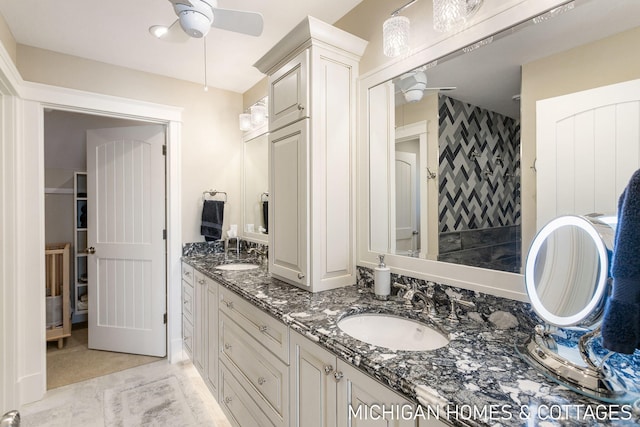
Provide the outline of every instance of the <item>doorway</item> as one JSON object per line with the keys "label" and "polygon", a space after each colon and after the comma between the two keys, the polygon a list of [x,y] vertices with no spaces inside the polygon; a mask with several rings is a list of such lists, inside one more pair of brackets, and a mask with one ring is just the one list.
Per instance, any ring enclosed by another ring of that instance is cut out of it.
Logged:
{"label": "doorway", "polygon": [[[89,286],[87,273],[89,257],[86,252],[88,230],[86,217],[87,195],[87,129],[138,128],[149,126],[148,122],[47,109],[44,114],[45,241],[47,245],[66,242],[71,243],[69,286],[71,336],[64,339],[60,349],[57,342],[48,342],[46,357],[48,389],[110,373],[158,360],[161,358],[118,352],[91,350],[88,346],[89,336],[87,300]],[[163,279],[166,295],[166,275]]]}

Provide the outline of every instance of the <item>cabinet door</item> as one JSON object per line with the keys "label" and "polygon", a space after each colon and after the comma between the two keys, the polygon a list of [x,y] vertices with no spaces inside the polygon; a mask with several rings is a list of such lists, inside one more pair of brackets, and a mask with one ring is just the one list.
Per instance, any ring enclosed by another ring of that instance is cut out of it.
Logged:
{"label": "cabinet door", "polygon": [[269,134],[270,148],[270,190],[269,217],[272,224],[269,235],[270,240],[269,255],[270,273],[284,280],[299,285],[308,286],[308,248],[307,238],[309,234],[307,213],[309,204],[308,195],[308,157],[307,152],[309,119],[306,119]]}
{"label": "cabinet door", "polygon": [[293,59],[286,65],[281,68],[269,78],[269,130],[272,132],[305,117],[309,117],[309,87],[308,83],[309,57],[309,49],[306,49]]}
{"label": "cabinet door", "polygon": [[208,279],[197,270],[194,275],[195,282],[194,285],[194,318],[193,361],[194,365],[204,377],[206,372],[207,348],[207,300],[206,296],[207,292],[207,285]]}
{"label": "cabinet door", "polygon": [[218,285],[214,281],[208,280],[207,287],[207,296],[206,300],[207,310],[207,355],[206,380],[215,398],[217,399],[218,381],[218,296],[219,292]]}
{"label": "cabinet door", "polygon": [[336,365],[336,357],[308,339],[297,333],[291,333],[291,382],[290,389],[291,427],[332,427],[336,425],[336,381],[334,376]]}
{"label": "cabinet door", "polygon": [[[405,404],[407,409],[415,407],[410,402],[347,363],[338,360],[337,367],[337,373],[344,375],[338,384],[338,427],[417,427],[417,420],[401,410]],[[383,416],[382,410],[395,412]]]}

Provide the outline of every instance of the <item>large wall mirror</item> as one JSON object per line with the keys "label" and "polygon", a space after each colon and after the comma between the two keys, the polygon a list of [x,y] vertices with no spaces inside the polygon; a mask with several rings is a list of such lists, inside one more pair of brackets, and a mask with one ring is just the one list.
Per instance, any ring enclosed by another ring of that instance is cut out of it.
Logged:
{"label": "large wall mirror", "polygon": [[[629,0],[571,2],[451,53],[431,58],[425,54],[426,62],[416,68],[414,57],[403,61],[412,65],[403,71],[394,65],[394,77],[381,82],[369,77],[366,94],[368,159],[368,253],[388,253],[402,269],[426,271],[444,263],[476,267],[458,277],[506,278],[503,283],[521,283],[524,259],[533,236],[548,219],[538,223],[536,200],[547,197],[537,185],[536,109],[537,101],[640,78],[640,63],[634,53],[640,40],[640,2]],[[633,167],[629,164],[620,175],[620,185],[610,186],[608,213],[615,213],[615,201]],[[597,181],[593,154],[589,154],[585,166],[566,165],[581,170],[581,177],[588,182]],[[556,214],[587,214],[597,208],[581,205]],[[548,182],[560,176],[553,171],[565,164],[546,166]],[[517,274],[516,278],[481,272],[477,269]],[[585,152],[576,144],[571,158],[579,158]],[[563,190],[552,197],[571,198],[575,195]],[[447,275],[454,270],[441,269],[439,274]],[[638,147],[638,135],[630,141]],[[418,261],[402,261],[411,257]]]}
{"label": "large wall mirror", "polygon": [[254,132],[244,138],[243,169],[243,238],[257,242],[268,243],[268,219],[267,215],[268,205],[268,136],[265,125],[261,132]]}

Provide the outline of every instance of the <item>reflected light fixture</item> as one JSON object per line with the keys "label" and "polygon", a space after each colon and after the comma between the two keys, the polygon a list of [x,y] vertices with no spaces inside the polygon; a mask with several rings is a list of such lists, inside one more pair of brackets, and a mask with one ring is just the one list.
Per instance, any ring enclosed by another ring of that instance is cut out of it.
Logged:
{"label": "reflected light fixture", "polygon": [[410,24],[410,20],[406,17],[398,15],[400,12],[414,4],[418,0],[411,0],[411,1],[391,13],[391,17],[384,21],[383,26],[383,51],[386,57],[394,57],[402,55],[408,52],[409,48]]}
{"label": "reflected light fixture", "polygon": [[244,131],[248,131],[252,128],[251,121],[251,114],[247,113],[241,113],[239,116],[239,124],[240,130]]}
{"label": "reflected light fixture", "polygon": [[260,103],[257,103],[250,107],[251,124],[257,127],[261,125],[265,122],[266,118],[266,107]]}
{"label": "reflected light fixture", "polygon": [[455,31],[459,29],[466,23],[469,18],[475,14],[482,4],[484,0],[433,0],[433,26],[436,31],[441,32]]}

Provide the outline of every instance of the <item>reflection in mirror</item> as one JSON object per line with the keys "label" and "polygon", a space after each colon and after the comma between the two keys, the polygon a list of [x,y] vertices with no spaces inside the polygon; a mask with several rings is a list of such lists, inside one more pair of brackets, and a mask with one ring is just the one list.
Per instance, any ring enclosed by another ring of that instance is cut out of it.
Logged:
{"label": "reflection in mirror", "polygon": [[268,142],[267,133],[263,134],[247,141],[244,144],[244,236],[266,242],[266,236],[268,232],[268,219],[266,214],[268,207]]}
{"label": "reflection in mirror", "polygon": [[[569,2],[564,6],[453,53],[401,74],[395,78],[369,89],[370,250],[518,273],[522,271],[521,247],[527,248],[536,230],[536,199],[545,201],[545,194],[535,194],[536,184],[541,178],[553,185],[551,173],[536,177],[536,101],[634,78],[634,72],[625,73],[624,68],[637,69],[638,65],[622,68],[617,61],[637,45],[640,21],[640,5],[631,0],[611,0],[604,11],[602,2]],[[576,159],[575,176],[588,193],[588,185],[598,187],[595,166],[577,162],[582,151],[577,145],[568,157]],[[423,146],[408,148],[408,140],[397,137],[403,130],[421,122],[426,123],[427,140]],[[587,212],[615,213],[615,202],[610,206],[595,201],[593,208],[582,204],[554,214],[579,214]],[[416,154],[415,186],[409,161],[405,160],[407,152]],[[617,176],[611,168],[599,168],[602,173]],[[615,200],[617,192],[612,186],[609,199]],[[564,192],[561,200],[571,200],[573,196]],[[625,167],[618,174],[638,168]],[[395,149],[391,149],[389,141],[396,141]],[[523,174],[530,178],[524,187]],[[567,167],[566,174],[574,173],[574,169]],[[521,236],[526,225],[526,240]],[[379,193],[388,187],[388,195]]]}

